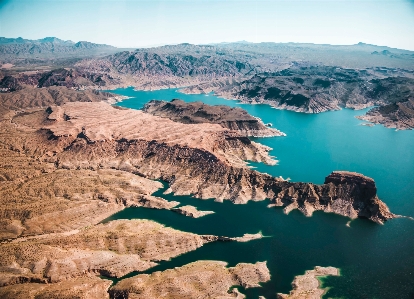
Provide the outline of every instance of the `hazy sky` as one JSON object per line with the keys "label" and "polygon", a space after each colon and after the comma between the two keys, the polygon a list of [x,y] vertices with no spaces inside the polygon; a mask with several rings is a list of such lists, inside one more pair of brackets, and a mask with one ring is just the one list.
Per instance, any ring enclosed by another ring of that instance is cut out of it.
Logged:
{"label": "hazy sky", "polygon": [[0,36],[35,39],[52,36],[75,41],[85,40],[97,43],[105,43],[120,47],[137,47],[186,42],[199,44],[204,43],[225,42],[245,40],[253,42],[271,41],[278,42],[302,42],[340,44],[353,44],[361,42],[414,50],[414,0],[325,0],[321,1],[307,0],[240,1],[226,0],[170,0],[166,1],[118,0],[0,0]]}

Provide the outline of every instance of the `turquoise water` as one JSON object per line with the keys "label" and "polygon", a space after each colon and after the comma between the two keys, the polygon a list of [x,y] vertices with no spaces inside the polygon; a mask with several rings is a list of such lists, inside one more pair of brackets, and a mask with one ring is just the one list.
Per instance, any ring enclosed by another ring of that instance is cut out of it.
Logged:
{"label": "turquoise water", "polygon": [[[188,218],[173,212],[138,208],[125,209],[107,220],[139,218],[151,219],[180,230],[203,234],[234,236],[261,231],[267,238],[246,243],[213,243],[163,263],[147,272],[167,269],[202,259],[225,260],[232,266],[240,262],[267,261],[272,277],[271,281],[258,288],[243,291],[250,299],[262,295],[269,299],[274,298],[277,292],[289,292],[292,278],[317,265],[340,267],[342,277],[330,277],[323,279],[324,286],[331,288],[324,298],[414,298],[414,221],[404,218],[392,220],[383,225],[378,225],[362,219],[353,220],[350,228],[345,225],[349,219],[341,216],[319,212],[309,219],[296,210],[285,216],[280,208],[266,208],[267,202],[251,202],[245,205],[235,205],[228,202],[218,203],[211,200],[200,200],[184,196],[162,195],[161,190],[157,195],[186,204],[191,204],[202,210],[212,210],[217,213],[197,219]],[[268,166],[261,163],[251,163],[257,170],[296,181],[323,183],[324,177],[334,170],[346,170],[360,172],[375,179],[379,196],[390,208],[392,212],[408,216],[414,216],[414,131],[397,131],[379,126],[372,127],[362,126],[354,116],[362,114],[366,111],[355,111],[347,109],[315,115],[274,109],[266,105],[249,105],[223,99],[210,95],[185,95],[171,89],[148,92],[128,88],[111,92],[133,97],[118,104],[121,106],[138,109],[151,99],[169,100],[179,98],[185,101],[201,101],[213,105],[222,104],[234,107],[241,107],[287,134],[287,137],[255,138],[258,142],[274,148],[270,153],[280,161],[277,166]]]}

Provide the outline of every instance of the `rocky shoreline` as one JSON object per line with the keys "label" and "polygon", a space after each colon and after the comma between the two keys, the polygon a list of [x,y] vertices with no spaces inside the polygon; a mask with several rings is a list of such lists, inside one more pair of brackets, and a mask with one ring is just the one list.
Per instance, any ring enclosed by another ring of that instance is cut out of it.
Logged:
{"label": "rocky shoreline", "polygon": [[375,124],[380,124],[388,128],[394,128],[398,130],[409,130],[414,129],[414,100],[411,99],[405,102],[397,103],[384,106],[380,107],[376,107],[370,110],[364,115],[355,117]]}
{"label": "rocky shoreline", "polygon": [[[254,142],[236,130],[231,130],[216,123],[197,123],[187,124],[141,111],[121,108],[112,106],[108,95],[85,91],[74,94],[61,87],[40,90],[46,97],[35,98],[39,93],[38,89],[24,90],[25,97],[8,96],[1,97],[0,114],[0,151],[3,158],[0,164],[1,187],[0,192],[0,239],[7,242],[0,243],[0,292],[1,296],[27,298],[55,293],[68,297],[75,287],[82,294],[96,298],[105,294],[109,284],[107,280],[99,280],[94,276],[98,274],[108,277],[121,277],[134,271],[143,271],[154,266],[160,261],[169,259],[214,241],[234,241],[243,242],[261,238],[261,233],[234,238],[197,235],[168,228],[152,221],[136,220],[120,220],[99,224],[103,220],[127,207],[136,206],[159,209],[174,209],[179,203],[151,195],[163,185],[154,179],[167,181],[171,191],[178,195],[192,195],[198,198],[214,198],[218,201],[229,200],[235,203],[245,203],[250,200],[269,200],[271,205],[284,207],[286,213],[295,208],[308,216],[318,209],[352,218],[363,217],[380,224],[395,217],[377,196],[375,183],[372,179],[356,173],[334,172],[327,177],[324,184],[294,183],[249,169],[246,160],[274,164],[274,160],[269,156],[270,148]],[[202,278],[207,284],[201,291],[206,293],[213,284],[212,294],[226,295],[230,286],[238,284],[244,287],[253,287],[269,279],[266,264],[260,263],[226,268],[224,263],[209,263],[197,262],[165,273],[140,276],[149,296],[157,296],[166,285],[155,278],[171,275],[186,283],[187,269],[197,269],[195,279]],[[111,292],[113,297],[140,292],[141,287],[136,287],[137,277],[121,281]],[[179,287],[176,294],[190,294],[197,291]],[[204,267],[212,267],[213,276],[204,276]],[[212,283],[209,277],[220,279],[223,283]],[[193,210],[186,209],[185,213],[195,215]],[[234,289],[232,297],[241,295]]]}

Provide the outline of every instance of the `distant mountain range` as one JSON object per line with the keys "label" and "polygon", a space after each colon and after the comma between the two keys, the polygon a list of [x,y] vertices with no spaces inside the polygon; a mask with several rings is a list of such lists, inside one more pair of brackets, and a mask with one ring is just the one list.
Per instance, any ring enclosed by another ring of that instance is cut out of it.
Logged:
{"label": "distant mountain range", "polygon": [[0,58],[53,58],[65,56],[86,56],[100,54],[113,54],[121,49],[105,44],[97,44],[86,41],[75,42],[68,40],[67,41],[54,37],[47,37],[42,39],[34,40],[25,39],[20,37],[16,38],[12,38],[0,37]]}

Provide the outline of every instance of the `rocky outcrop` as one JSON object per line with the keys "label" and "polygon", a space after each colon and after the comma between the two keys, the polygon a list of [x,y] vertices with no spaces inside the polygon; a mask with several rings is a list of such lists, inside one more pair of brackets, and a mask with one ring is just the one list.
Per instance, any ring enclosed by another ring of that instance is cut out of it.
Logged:
{"label": "rocky outcrop", "polygon": [[288,295],[279,293],[277,296],[278,299],[322,299],[322,297],[326,291],[320,287],[320,283],[317,277],[329,276],[340,276],[339,269],[332,267],[321,267],[317,266],[314,270],[310,270],[306,271],[304,275],[296,276],[292,284],[293,290]]}
{"label": "rocky outcrop", "polygon": [[240,293],[228,292],[232,286],[242,286],[243,288],[260,287],[260,282],[265,282],[270,280],[270,273],[266,266],[266,262],[258,262],[254,264],[239,263],[234,267],[226,268],[226,263],[217,261],[198,261],[181,267],[159,272],[155,272],[149,275],[141,274],[134,277],[125,279],[118,283],[109,290],[111,298],[117,299],[126,298],[146,298],[144,299],[172,298],[243,298]]}
{"label": "rocky outcrop", "polygon": [[408,100],[404,102],[395,103],[380,107],[373,108],[364,115],[356,117],[359,119],[371,122],[377,124],[381,124],[389,128],[395,128],[399,130],[412,129],[414,128],[414,100]]}
{"label": "rocky outcrop", "polygon": [[273,202],[270,206],[280,206],[284,207],[285,214],[294,209],[298,209],[307,216],[311,216],[314,211],[319,210],[327,212],[331,212],[349,217],[352,219],[359,217],[367,218],[373,221],[381,224],[390,219],[397,217],[396,215],[391,213],[386,205],[377,197],[375,183],[372,179],[357,173],[342,171],[336,171],[327,176],[323,185],[319,185],[298,183],[291,183],[282,187],[281,192],[279,187],[274,187],[277,192],[273,191],[275,195],[271,201]]}
{"label": "rocky outcrop", "polygon": [[178,99],[174,99],[170,102],[153,100],[149,102],[143,107],[143,111],[150,114],[167,118],[177,122],[188,124],[205,123],[218,124],[224,128],[237,131],[244,136],[266,137],[277,136],[285,136],[285,134],[275,129],[267,127],[261,120],[250,115],[244,109],[238,108],[233,108],[224,105],[214,106],[207,105],[201,102],[197,102],[187,103]]}
{"label": "rocky outcrop", "polygon": [[173,211],[178,213],[189,217],[196,218],[202,217],[214,213],[214,211],[198,211],[196,207],[189,205],[171,209]]}

